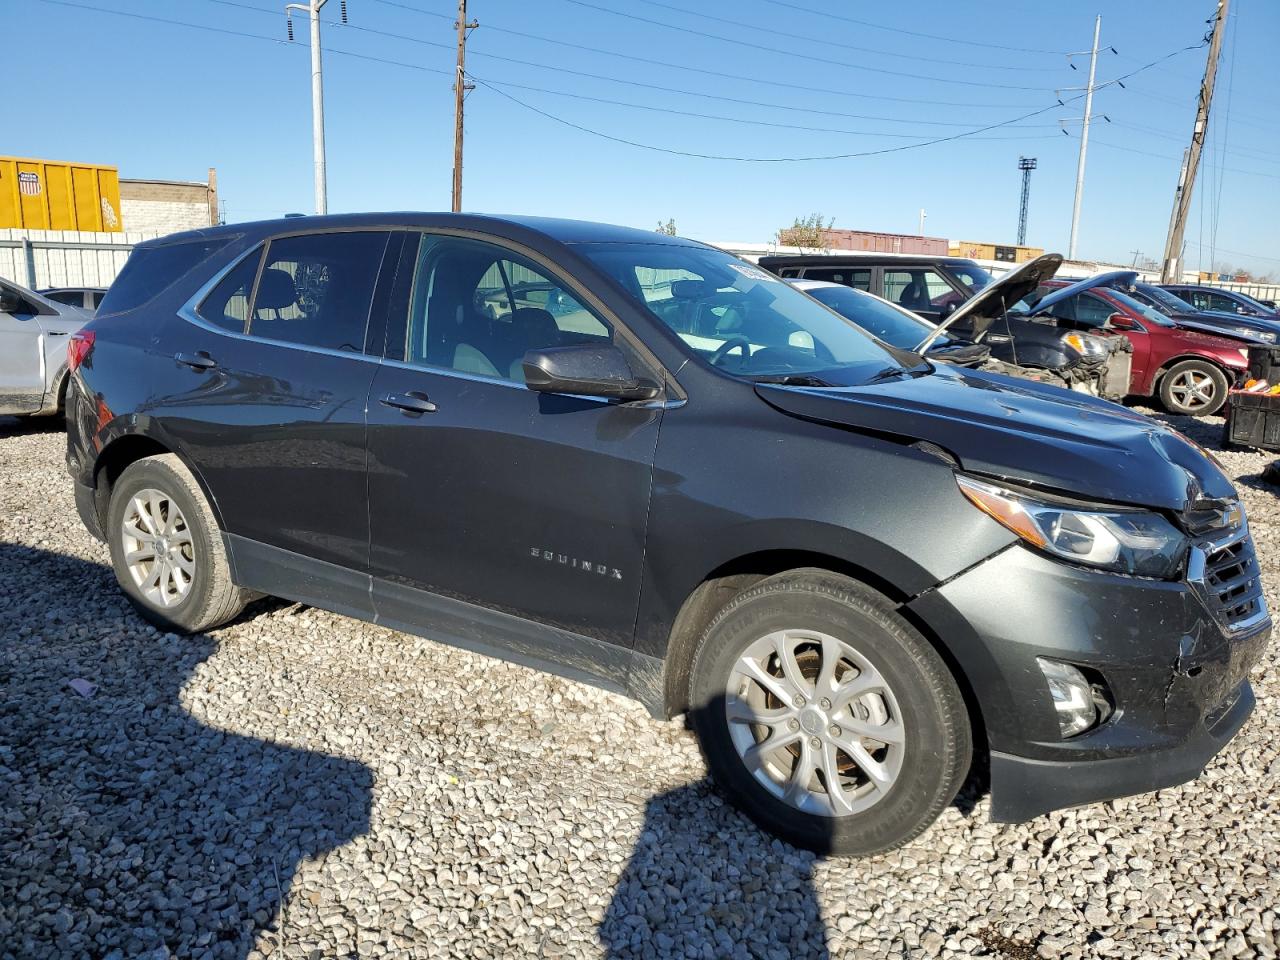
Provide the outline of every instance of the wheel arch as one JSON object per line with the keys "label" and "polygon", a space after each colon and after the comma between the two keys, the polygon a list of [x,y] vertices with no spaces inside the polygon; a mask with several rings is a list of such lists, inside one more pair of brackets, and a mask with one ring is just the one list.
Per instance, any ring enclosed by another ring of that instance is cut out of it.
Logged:
{"label": "wheel arch", "polygon": [[1152,379],[1152,393],[1156,392],[1163,377],[1176,365],[1187,361],[1198,361],[1206,363],[1216,368],[1227,377],[1229,384],[1234,380],[1235,374],[1233,370],[1214,357],[1201,354],[1187,353],[1177,355],[1164,361],[1157,370]]}
{"label": "wheel arch", "polygon": [[966,708],[972,734],[974,769],[984,770],[989,749],[986,723],[980,701],[962,659],[943,639],[935,624],[911,606],[912,597],[874,571],[836,555],[804,550],[761,550],[726,561],[711,572],[694,588],[680,608],[670,631],[662,678],[663,717],[670,719],[687,711],[690,673],[698,642],[713,619],[737,594],[769,577],[792,570],[809,568],[845,576],[883,594],[894,604],[895,612],[922,635],[940,656],[958,685]]}
{"label": "wheel arch", "polygon": [[140,460],[159,455],[172,454],[180,459],[196,480],[211,509],[220,528],[224,526],[216,500],[212,495],[200,471],[176,445],[142,431],[132,431],[116,436],[104,445],[94,460],[94,503],[102,530],[107,530],[106,517],[113,485],[129,466]]}

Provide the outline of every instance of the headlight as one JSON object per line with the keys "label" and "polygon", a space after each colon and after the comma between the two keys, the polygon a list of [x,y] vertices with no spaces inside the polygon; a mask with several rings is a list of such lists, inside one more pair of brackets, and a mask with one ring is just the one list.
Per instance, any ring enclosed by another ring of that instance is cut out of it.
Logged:
{"label": "headlight", "polygon": [[1149,511],[1116,507],[1082,508],[1072,504],[1044,499],[958,474],[956,479],[962,493],[977,507],[1028,543],[1065,560],[1135,576],[1169,579],[1179,574],[1188,545],[1186,537],[1161,515]]}
{"label": "headlight", "polygon": [[1275,343],[1277,339],[1277,335],[1273,332],[1256,330],[1249,328],[1236,328],[1236,333],[1245,336],[1252,336],[1270,343]]}

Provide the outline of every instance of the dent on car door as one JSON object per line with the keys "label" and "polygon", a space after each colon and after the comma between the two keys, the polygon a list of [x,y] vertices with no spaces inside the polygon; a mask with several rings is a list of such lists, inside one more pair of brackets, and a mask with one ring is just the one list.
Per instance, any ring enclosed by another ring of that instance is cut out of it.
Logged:
{"label": "dent on car door", "polygon": [[[336,583],[315,587],[329,591],[330,605],[367,607],[367,527],[364,406],[378,360],[363,349],[371,320],[382,332],[374,295],[391,236],[387,231],[344,231],[275,238],[227,272],[199,306],[192,322],[185,322],[165,342],[167,357],[161,358],[168,393],[159,411],[164,427],[200,469],[215,499],[242,578],[261,589],[274,586],[258,579],[264,570],[290,568],[314,585],[318,574],[303,561],[323,561]],[[276,591],[300,599],[296,583]],[[348,586],[350,597],[331,593]]]}
{"label": "dent on car door", "polygon": [[[583,343],[621,343],[609,321],[551,267],[504,246],[457,237],[425,235],[419,245],[407,243],[388,325],[387,359],[376,373],[369,409],[369,479],[374,599],[380,620],[410,627],[427,623],[466,642],[485,644],[501,636],[505,654],[554,661],[600,676],[610,671],[594,662],[631,643],[638,600],[654,451],[662,407],[534,392],[525,387],[520,361],[527,350]],[[459,600],[516,616],[468,637],[474,615],[455,616]]]}

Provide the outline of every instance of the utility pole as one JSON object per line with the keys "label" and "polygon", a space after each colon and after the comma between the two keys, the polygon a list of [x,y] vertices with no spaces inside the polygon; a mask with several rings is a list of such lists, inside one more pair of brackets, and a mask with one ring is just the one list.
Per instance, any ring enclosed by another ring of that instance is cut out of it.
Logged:
{"label": "utility pole", "polygon": [[1079,220],[1082,200],[1089,128],[1092,115],[1092,106],[1100,32],[1100,14],[1095,18],[1095,25],[1092,49],[1090,53],[1090,63],[1088,81],[1086,87],[1085,109],[1082,128],[1072,217],[1070,231],[1068,259],[1074,259],[1076,255]]}
{"label": "utility pole", "polygon": [[[323,96],[323,81],[320,24],[320,11],[329,0],[309,0],[308,4],[292,3],[285,5],[288,39],[293,42],[292,10],[308,13],[310,20],[311,74],[312,82],[313,143],[315,210],[317,215],[327,214],[327,183]],[[341,22],[347,23],[346,0],[341,0]]]}
{"label": "utility pole", "polygon": [[1134,250],[1130,251],[1133,255],[1132,267],[1136,269],[1138,258],[1141,256],[1142,252],[1139,248]]}
{"label": "utility pole", "polygon": [[452,198],[452,212],[461,212],[464,123],[464,103],[466,91],[474,87],[465,81],[465,48],[469,30],[474,29],[479,25],[477,21],[467,22],[466,0],[458,0],[457,31],[457,58],[455,84],[455,120]]}
{"label": "utility pole", "polygon": [[925,209],[921,208],[919,212],[919,235],[924,237],[925,223],[927,216]]}
{"label": "utility pole", "polygon": [[1017,168],[1022,171],[1022,182],[1019,217],[1017,233],[1017,245],[1022,247],[1025,243],[1029,203],[1030,173],[1037,167],[1037,158],[1020,157]]}
{"label": "utility pole", "polygon": [[1202,148],[1207,132],[1216,74],[1227,23],[1229,0],[1218,0],[1205,71],[1200,91],[1196,116],[1189,148],[1185,153],[1176,189],[1172,215],[1162,263],[1161,280],[1165,283],[1179,282],[1182,271],[1181,265],[1183,240]]}

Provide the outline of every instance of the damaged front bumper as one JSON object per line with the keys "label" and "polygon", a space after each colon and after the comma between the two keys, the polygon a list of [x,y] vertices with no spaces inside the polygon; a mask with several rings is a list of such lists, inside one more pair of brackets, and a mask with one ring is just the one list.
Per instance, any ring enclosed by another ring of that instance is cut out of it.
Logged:
{"label": "damaged front bumper", "polygon": [[[1272,625],[1259,591],[1253,613],[1233,622],[1234,609],[1221,609],[1203,583],[1151,581],[1076,567],[1014,545],[956,578],[912,600],[906,608],[941,636],[971,685],[985,727],[990,751],[992,820],[1017,823],[1057,809],[1160,789],[1193,779],[1244,723],[1255,704],[1247,673],[1263,654]],[[1115,709],[1105,722],[1073,738],[1062,740],[1050,694],[1036,657],[1063,661],[1091,670],[1104,680]]]}
{"label": "damaged front bumper", "polygon": [[1049,384],[1107,399],[1119,400],[1129,394],[1132,368],[1132,345],[1125,337],[1096,338],[1109,351],[1104,355],[1092,355],[1081,358],[1071,364],[1055,368],[1043,368],[1022,366],[994,358],[987,360],[982,369],[1002,374]]}

